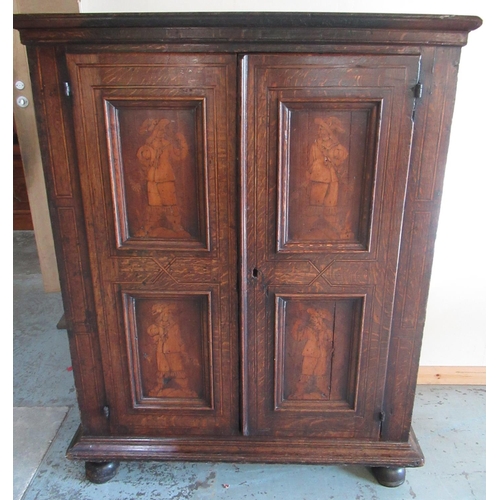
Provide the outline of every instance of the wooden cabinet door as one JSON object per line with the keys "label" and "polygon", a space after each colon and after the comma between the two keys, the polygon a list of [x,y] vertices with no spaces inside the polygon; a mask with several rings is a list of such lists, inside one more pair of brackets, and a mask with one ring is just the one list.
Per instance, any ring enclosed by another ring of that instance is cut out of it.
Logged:
{"label": "wooden cabinet door", "polygon": [[111,434],[156,435],[215,435],[236,433],[238,425],[238,359],[236,275],[235,207],[235,161],[236,57],[228,55],[125,53],[67,54],[77,147],[91,266],[91,275],[97,304],[97,327],[102,357]]}
{"label": "wooden cabinet door", "polygon": [[418,81],[419,57],[414,55],[284,55],[250,55],[242,58],[243,117],[245,124],[242,150],[246,151],[242,186],[248,205],[243,221],[246,237],[245,280],[247,320],[243,347],[248,363],[243,367],[245,429],[251,435],[379,438],[382,407],[402,219],[413,127],[414,87]]}

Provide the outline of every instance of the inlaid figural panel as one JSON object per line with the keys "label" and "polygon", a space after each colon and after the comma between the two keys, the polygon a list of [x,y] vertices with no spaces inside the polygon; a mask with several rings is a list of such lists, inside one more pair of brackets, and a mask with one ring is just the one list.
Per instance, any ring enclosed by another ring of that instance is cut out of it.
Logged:
{"label": "inlaid figural panel", "polygon": [[213,379],[211,349],[210,296],[206,294],[187,294],[140,295],[142,294],[124,294],[130,369],[133,377],[135,407],[202,406],[212,409],[212,383]]}
{"label": "inlaid figural panel", "polygon": [[206,156],[203,137],[207,134],[204,125],[204,99],[171,98],[160,101],[154,101],[131,99],[127,101],[106,101],[113,180],[114,202],[118,213],[116,229],[119,247],[142,240],[162,241],[166,249],[170,240],[181,240],[180,246],[207,248],[206,191]]}
{"label": "inlaid figural panel", "polygon": [[330,406],[349,408],[354,408],[356,384],[356,370],[359,358],[363,298],[340,299],[336,297],[290,295],[277,297],[276,310],[276,344],[275,349],[278,354],[276,372],[276,395],[275,408],[280,409],[303,409],[323,411]]}
{"label": "inlaid figural panel", "polygon": [[[297,319],[285,322],[285,330],[288,342],[285,347],[285,377],[286,385],[284,399],[309,400],[326,400],[331,396],[331,379],[330,375],[333,364],[334,342],[333,314],[331,309],[318,303],[316,308],[297,307]],[[299,365],[299,369],[294,369],[294,365]]]}
{"label": "inlaid figural panel", "polygon": [[370,221],[375,171],[375,156],[378,133],[377,127],[380,103],[360,100],[349,102],[341,99],[319,100],[310,99],[301,101],[280,102],[280,140],[281,144],[280,171],[280,192],[284,200],[280,207],[280,250],[302,250],[300,244],[317,247],[368,249]]}

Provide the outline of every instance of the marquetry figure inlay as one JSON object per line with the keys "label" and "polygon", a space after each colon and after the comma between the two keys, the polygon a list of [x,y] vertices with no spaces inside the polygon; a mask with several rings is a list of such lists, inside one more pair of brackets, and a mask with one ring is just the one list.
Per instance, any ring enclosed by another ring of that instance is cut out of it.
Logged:
{"label": "marquetry figure inlay", "polygon": [[[184,237],[189,236],[183,226],[177,199],[176,177],[175,170],[182,170],[182,162],[188,155],[188,144],[183,134],[174,130],[174,126],[169,119],[147,119],[141,126],[139,133],[148,135],[145,144],[141,146],[137,152],[137,157],[142,164],[148,168],[147,179],[148,207],[161,207],[159,213],[156,217],[151,214],[153,209],[149,208],[148,218],[153,220],[153,222],[148,221],[145,225],[144,231],[145,235],[172,237]],[[164,227],[154,222],[163,213],[170,227]]]}

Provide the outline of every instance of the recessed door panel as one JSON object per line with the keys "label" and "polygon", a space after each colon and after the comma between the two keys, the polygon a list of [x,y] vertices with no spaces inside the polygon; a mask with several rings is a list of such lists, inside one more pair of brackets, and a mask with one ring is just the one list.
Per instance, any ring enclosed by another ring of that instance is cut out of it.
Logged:
{"label": "recessed door panel", "polygon": [[242,180],[248,206],[242,221],[247,233],[247,321],[245,325],[248,340],[244,347],[248,359],[247,372],[255,375],[243,386],[247,404],[243,417],[250,435],[378,438],[398,257],[412,133],[413,88],[418,78],[419,56],[375,55],[251,55],[242,59],[245,92],[244,115],[247,124],[243,139],[246,153]]}
{"label": "recessed door panel", "polygon": [[135,408],[198,408],[213,409],[213,396],[212,325],[210,319],[210,293],[190,293],[186,294],[162,292],[160,293],[124,293],[123,297],[130,372],[132,376],[133,402]]}
{"label": "recessed door panel", "polygon": [[166,249],[208,249],[208,226],[206,206],[207,180],[205,111],[206,97],[196,99],[177,97],[167,97],[160,100],[130,98],[126,100],[106,100],[106,116],[112,178],[113,198],[116,214],[115,229],[118,247],[147,248],[151,242]]}
{"label": "recessed door panel", "polygon": [[236,115],[236,57],[227,55],[129,53],[103,54],[67,54],[71,82],[79,168],[92,264],[92,280],[97,303],[98,334],[102,353],[111,432],[117,434],[173,436],[188,433],[194,435],[230,434],[238,430],[238,367],[236,269],[235,129],[230,126]]}
{"label": "recessed door panel", "polygon": [[326,409],[341,408],[354,411],[356,402],[357,372],[361,342],[362,321],[364,306],[364,297],[348,297],[304,295],[276,295],[275,324],[275,352],[277,353],[275,374],[275,409],[286,411],[323,411]]}
{"label": "recessed door panel", "polygon": [[302,252],[305,248],[317,250],[320,246],[326,249],[345,248],[368,251],[370,238],[373,192],[373,181],[376,171],[375,155],[379,132],[379,121],[381,101],[359,98],[355,100],[337,99],[311,99],[280,101],[280,122],[279,195],[282,201],[279,205],[278,250]]}

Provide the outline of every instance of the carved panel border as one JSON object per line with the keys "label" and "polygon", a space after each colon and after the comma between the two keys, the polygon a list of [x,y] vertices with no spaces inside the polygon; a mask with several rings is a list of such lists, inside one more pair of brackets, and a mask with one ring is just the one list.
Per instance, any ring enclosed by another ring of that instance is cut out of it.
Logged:
{"label": "carved panel border", "polygon": [[[163,292],[127,291],[121,292],[123,308],[133,409],[184,410],[214,410],[214,382],[212,344],[212,335],[211,292]],[[148,328],[141,326],[140,309],[150,310],[153,321]],[[156,377],[154,383],[145,381],[147,363],[155,365],[149,372]],[[199,328],[198,332],[189,330],[190,323]],[[152,353],[156,355],[156,363],[152,358]],[[198,344],[193,348],[187,344]],[[152,348],[145,348],[150,344]]]}
{"label": "carved panel border", "polygon": [[[143,97],[124,97],[104,98],[109,160],[114,209],[116,244],[118,249],[149,249],[153,247],[160,250],[210,250],[210,242],[208,212],[208,184],[206,108],[206,97],[184,97],[176,96],[147,98]],[[123,131],[120,122],[126,112],[131,113],[135,111],[144,118],[153,112],[154,117],[141,121],[142,125],[135,135],[144,135],[141,147],[132,154],[123,154],[122,138]],[[176,178],[179,174],[193,169],[194,177],[190,186]],[[179,119],[170,121],[167,116],[180,117],[182,113],[192,119],[191,124],[181,124]],[[144,175],[132,185],[130,173],[134,171],[144,170]],[[182,130],[191,126],[191,140],[187,140]],[[191,220],[187,223],[182,219],[185,211]],[[136,193],[141,190],[145,193],[141,199]],[[132,218],[132,208],[138,213]],[[187,160],[191,168],[184,168]],[[127,176],[124,169],[128,170]]]}
{"label": "carved panel border", "polygon": [[[378,145],[380,138],[380,120],[382,103],[380,99],[336,97],[332,98],[308,97],[279,101],[278,138],[279,142],[278,175],[279,194],[278,205],[277,252],[330,251],[353,251],[370,252]],[[310,237],[296,236],[301,233]]]}
{"label": "carved panel border", "polygon": [[[360,364],[363,329],[363,320],[365,313],[365,295],[302,294],[276,294],[275,299],[275,360],[274,407],[275,411],[314,412],[335,411],[356,412],[359,387],[357,372]],[[297,352],[301,358],[300,366],[287,370],[288,364],[296,364]],[[297,320],[292,326],[289,321],[287,315]],[[287,380],[287,374],[292,374],[294,381]]]}

